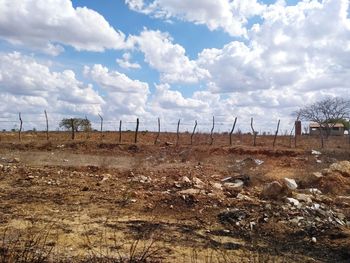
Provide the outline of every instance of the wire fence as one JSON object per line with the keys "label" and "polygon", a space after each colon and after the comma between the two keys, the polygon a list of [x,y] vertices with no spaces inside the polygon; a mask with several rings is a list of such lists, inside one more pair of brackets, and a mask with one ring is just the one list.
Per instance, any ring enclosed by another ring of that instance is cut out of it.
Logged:
{"label": "wire fence", "polygon": [[[188,120],[180,118],[175,120],[160,119],[161,127],[161,132],[176,132],[178,123],[180,120],[180,126],[179,128],[181,132],[191,132],[196,121],[197,125],[196,131],[204,133],[210,133],[212,128],[212,121],[200,119],[196,120]],[[130,118],[123,118],[111,120],[107,119],[103,119],[103,131],[119,131],[120,121],[122,121],[122,131],[130,131],[135,130],[137,122],[135,117],[132,121]],[[40,115],[36,115],[34,120],[33,116],[27,117],[22,114],[23,126],[23,131],[27,131],[31,130],[42,131],[46,131],[46,122],[44,114]],[[215,116],[214,131],[217,133],[231,132],[230,131],[234,122],[235,116]],[[266,122],[266,120],[255,119],[256,125],[255,129],[258,134],[274,134],[278,120]],[[8,118],[0,117],[0,130],[7,131],[14,131],[18,130],[20,126],[20,122],[18,118]],[[139,118],[139,131],[157,131],[158,129],[157,118],[151,119],[143,119]],[[238,119],[235,129],[235,132],[239,131],[245,133],[251,132],[250,123],[249,119]],[[48,119],[48,124],[50,131],[62,131],[66,129],[61,127],[58,125],[64,117],[49,118]],[[287,135],[293,126],[293,121],[289,121],[286,123],[282,123],[278,133],[281,135]],[[92,119],[88,118],[93,130],[100,130],[101,121],[97,119]],[[221,119],[232,119],[232,121],[220,120]]]}
{"label": "wire fence", "polygon": [[[119,142],[122,142],[122,133],[129,132],[135,132],[134,140],[128,139],[129,141],[137,143],[138,132],[154,132],[159,133],[154,141],[156,145],[160,133],[172,133],[177,135],[173,140],[179,143],[179,133],[188,133],[191,145],[193,141],[194,134],[209,134],[208,140],[203,138],[203,142],[213,144],[215,134],[216,141],[220,134],[226,134],[226,139],[220,139],[223,141],[229,141],[230,146],[233,144],[232,135],[248,134],[252,135],[253,141],[253,145],[256,146],[256,137],[258,136],[260,140],[264,136],[271,139],[273,147],[275,147],[277,135],[287,137],[285,146],[296,147],[298,143],[298,136],[300,136],[299,141],[303,139],[301,127],[297,133],[293,121],[282,124],[280,120],[272,121],[268,122],[268,129],[259,127],[267,127],[266,123],[266,119],[240,119],[236,117],[220,116],[212,116],[211,121],[201,119],[192,121],[180,119],[174,120],[163,120],[159,118],[153,119],[143,119],[135,118],[135,120],[115,120],[105,119],[99,114],[100,119],[92,118],[89,122],[93,131],[106,132],[110,131],[119,133]],[[62,128],[59,124],[64,118],[62,116],[50,118],[46,112],[42,114],[32,115],[25,115],[19,114],[18,118],[0,117],[0,129],[19,133],[19,140],[21,140],[21,133],[28,131],[45,131],[47,135],[47,139],[49,139],[49,133],[56,131],[72,131],[72,139],[76,138],[74,133],[78,131],[75,126]],[[340,145],[344,146],[344,140],[350,147],[350,135],[344,135],[340,141]],[[307,129],[304,129],[304,134],[307,134]],[[74,120],[74,118],[65,118],[69,120]],[[226,121],[231,118],[233,121]],[[239,141],[243,141],[241,136]],[[324,146],[322,140],[322,147]]]}

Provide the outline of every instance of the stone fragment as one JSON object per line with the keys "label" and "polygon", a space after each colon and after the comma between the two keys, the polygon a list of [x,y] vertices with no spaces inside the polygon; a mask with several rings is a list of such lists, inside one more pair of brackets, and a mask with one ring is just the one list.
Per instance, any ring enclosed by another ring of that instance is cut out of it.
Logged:
{"label": "stone fragment", "polygon": [[195,189],[192,188],[184,190],[178,192],[179,194],[186,195],[192,195],[201,193],[203,190],[199,189]]}
{"label": "stone fragment", "polygon": [[298,186],[294,179],[284,178],[284,182],[288,189],[292,190],[296,190]]}
{"label": "stone fragment", "polygon": [[222,190],[222,184],[214,182],[214,183],[211,184],[214,189],[218,190]]}
{"label": "stone fragment", "polygon": [[245,183],[241,180],[235,180],[235,182],[233,183],[228,183],[230,182],[224,183],[223,187],[224,185],[224,188],[231,190],[239,190],[243,188],[244,184]]}
{"label": "stone fragment", "polygon": [[191,180],[186,176],[185,176],[183,177],[182,177],[181,181],[186,184],[191,184]]}
{"label": "stone fragment", "polygon": [[288,202],[293,205],[296,206],[300,205],[299,204],[299,201],[297,199],[293,198],[286,197],[288,198],[286,198],[287,202]]}
{"label": "stone fragment", "polygon": [[312,203],[312,200],[310,195],[298,193],[294,196],[298,201],[302,201],[308,203]]}
{"label": "stone fragment", "polygon": [[312,150],[311,153],[313,155],[321,155],[321,152],[316,150]]}
{"label": "stone fragment", "polygon": [[285,190],[283,186],[278,182],[276,181],[274,181],[270,183],[265,185],[261,193],[261,197],[265,199],[278,199],[282,197],[285,193]]}
{"label": "stone fragment", "polygon": [[205,185],[204,182],[199,179],[200,178],[194,177],[192,181],[193,181],[193,184],[195,188],[203,189]]}

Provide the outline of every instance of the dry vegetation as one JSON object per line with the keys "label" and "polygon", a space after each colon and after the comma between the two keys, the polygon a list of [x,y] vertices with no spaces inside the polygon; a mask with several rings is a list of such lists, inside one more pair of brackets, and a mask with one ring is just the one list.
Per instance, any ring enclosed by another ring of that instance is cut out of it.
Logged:
{"label": "dry vegetation", "polygon": [[[320,154],[312,154],[310,150],[319,148],[318,138],[304,137],[298,139],[297,148],[290,148],[290,137],[278,137],[276,147],[272,148],[273,136],[257,137],[257,147],[252,147],[252,138],[248,135],[234,135],[232,147],[228,145],[229,139],[227,134],[215,134],[213,146],[208,146],[209,136],[204,134],[195,134],[194,145],[189,145],[190,134],[181,133],[179,146],[175,146],[176,134],[161,133],[158,144],[154,145],[155,134],[140,131],[138,145],[133,144],[134,133],[124,133],[122,145],[117,143],[118,134],[105,132],[102,136],[98,133],[78,133],[75,141],[69,140],[70,133],[50,133],[50,140],[46,141],[46,133],[23,133],[21,143],[15,133],[2,133],[0,144],[0,262],[350,262],[350,168],[346,161],[350,160],[350,149],[347,137],[330,138]],[[286,187],[284,178],[294,179],[299,187],[293,191]],[[268,193],[266,188],[273,180],[282,187]]]}

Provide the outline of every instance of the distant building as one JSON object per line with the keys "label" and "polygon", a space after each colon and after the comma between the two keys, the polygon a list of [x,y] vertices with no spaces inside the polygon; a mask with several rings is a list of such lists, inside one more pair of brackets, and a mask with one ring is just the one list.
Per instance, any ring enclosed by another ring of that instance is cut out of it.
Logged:
{"label": "distant building", "polygon": [[[331,136],[343,136],[344,134],[345,128],[343,124],[341,123],[336,123],[335,125],[331,124],[330,133]],[[310,123],[309,127],[310,135],[319,135],[320,133],[320,125],[317,123]],[[322,133],[325,134],[327,133],[327,130],[325,126],[322,126]]]}

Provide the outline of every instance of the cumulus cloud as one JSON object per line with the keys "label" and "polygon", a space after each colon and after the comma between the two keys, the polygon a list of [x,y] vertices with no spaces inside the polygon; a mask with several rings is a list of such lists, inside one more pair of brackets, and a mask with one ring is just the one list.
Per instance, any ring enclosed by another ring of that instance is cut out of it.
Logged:
{"label": "cumulus cloud", "polygon": [[286,6],[278,3],[269,7],[264,14],[265,21],[260,25],[255,25],[249,33],[249,43],[234,41],[227,44],[221,49],[204,49],[198,57],[198,65],[209,71],[212,77],[207,85],[212,92],[245,92],[266,89],[273,93],[282,89],[293,89],[301,92],[326,90],[330,88],[339,88],[345,90],[350,77],[349,49],[350,43],[350,22],[347,16],[347,11],[349,7],[349,2],[345,0],[326,0],[321,3],[317,1],[303,1],[294,6]]}
{"label": "cumulus cloud", "polygon": [[117,64],[121,67],[127,69],[139,69],[141,68],[140,64],[131,62],[130,63],[131,55],[130,53],[124,53],[122,57],[122,59],[116,59]]}
{"label": "cumulus cloud", "polygon": [[172,39],[169,34],[158,31],[149,30],[145,30],[138,36],[131,36],[129,41],[133,41],[136,47],[144,53],[145,61],[153,68],[160,72],[162,81],[170,83],[196,83],[201,80],[206,78],[209,76],[209,72],[199,67],[195,61],[189,59],[186,55],[185,49],[180,44],[174,44]]}
{"label": "cumulus cloud", "polygon": [[233,36],[246,36],[246,25],[249,19],[254,16],[259,15],[265,10],[266,6],[260,3],[256,0],[216,0],[218,1],[206,0],[178,1],[174,0],[155,0],[151,1],[135,0],[124,0],[130,9],[159,18],[166,19],[175,18],[180,19],[198,24],[206,25],[211,30],[222,29]]}
{"label": "cumulus cloud", "polygon": [[[195,61],[197,66],[209,72],[209,76],[206,80],[208,91],[204,91],[205,96],[199,97],[196,93],[190,98],[182,98],[174,91],[169,94],[170,88],[157,90],[162,96],[155,97],[161,101],[157,105],[168,111],[171,107],[174,111],[184,109],[183,104],[175,103],[183,101],[201,106],[195,109],[188,107],[181,111],[183,115],[194,118],[202,116],[203,121],[210,118],[210,114],[222,116],[221,120],[230,120],[231,116],[239,116],[241,122],[246,124],[239,127],[249,131],[249,117],[255,117],[258,126],[266,130],[275,126],[275,122],[281,118],[283,125],[282,129],[290,129],[293,121],[291,113],[299,107],[316,101],[328,96],[349,97],[350,93],[347,84],[350,80],[350,37],[349,2],[345,0],[325,0],[321,1],[303,1],[293,6],[287,6],[282,0],[268,7],[262,15],[263,23],[254,25],[248,32],[248,40],[243,42],[236,40],[226,44],[221,48],[204,49]],[[218,102],[210,100],[211,96],[218,96]],[[166,101],[166,97],[173,97],[175,101]]]}
{"label": "cumulus cloud", "polygon": [[42,112],[44,109],[59,114],[96,114],[101,111],[101,106],[104,102],[100,95],[93,89],[91,85],[85,85],[81,82],[77,80],[74,72],[70,70],[65,70],[61,72],[55,72],[51,70],[49,66],[39,62],[32,58],[17,52],[6,54],[0,54],[0,61],[0,95],[2,98],[1,112],[6,113],[16,113],[20,111],[28,113]]}
{"label": "cumulus cloud", "polygon": [[28,47],[41,50],[52,55],[57,55],[65,49],[62,45],[68,45],[73,47],[77,50],[96,51],[103,51],[106,49],[119,49],[125,47],[124,34],[110,26],[103,16],[93,10],[83,7],[74,8],[70,0],[23,0],[19,1],[3,0],[0,3],[0,37],[13,44],[19,44]]}
{"label": "cumulus cloud", "polygon": [[90,77],[108,94],[105,99],[108,106],[104,110],[105,113],[113,115],[118,114],[118,116],[127,115],[136,116],[145,115],[146,111],[145,109],[149,91],[149,87],[147,83],[131,79],[127,76],[117,71],[112,71],[98,63],[91,68],[86,66],[84,69],[84,74],[89,77]]}

